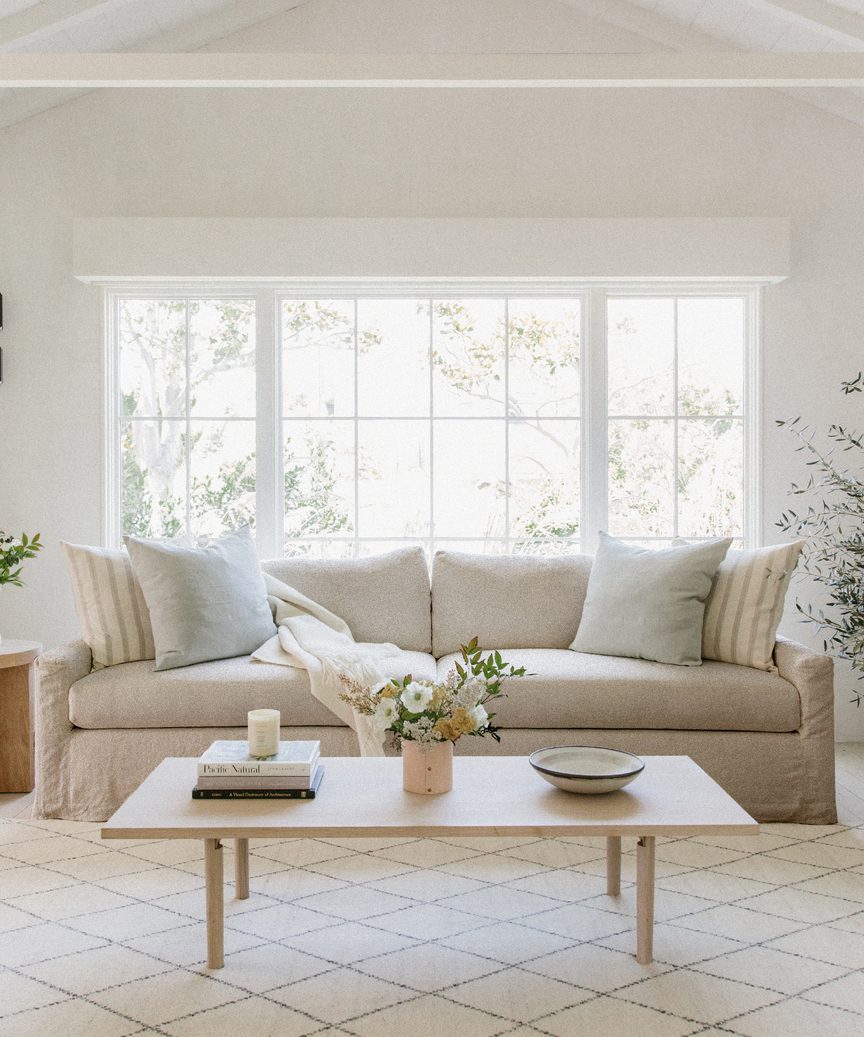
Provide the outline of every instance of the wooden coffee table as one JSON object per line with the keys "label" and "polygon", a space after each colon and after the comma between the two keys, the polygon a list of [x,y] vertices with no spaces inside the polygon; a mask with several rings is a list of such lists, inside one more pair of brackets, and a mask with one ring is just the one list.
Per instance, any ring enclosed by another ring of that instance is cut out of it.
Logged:
{"label": "wooden coffee table", "polygon": [[645,770],[629,787],[616,793],[595,796],[575,795],[553,788],[532,771],[525,757],[456,757],[452,792],[433,797],[403,792],[400,758],[327,758],[321,790],[316,800],[193,801],[190,794],[196,778],[196,760],[172,757],[162,762],[101,829],[103,839],[202,839],[204,844],[208,967],[218,969],[224,965],[224,883],[221,839],[236,839],[236,896],[242,900],[249,896],[248,840],[258,838],[434,837],[597,836],[607,839],[607,894],[620,895],[621,837],[637,838],[637,961],[648,964],[653,956],[654,854],[656,836],[756,835],[760,825],[688,757],[647,756]]}

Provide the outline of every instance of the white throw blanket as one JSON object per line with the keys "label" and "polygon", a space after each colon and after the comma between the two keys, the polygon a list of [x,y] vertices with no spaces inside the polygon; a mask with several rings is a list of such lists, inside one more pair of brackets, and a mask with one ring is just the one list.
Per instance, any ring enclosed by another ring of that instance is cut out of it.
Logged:
{"label": "white throw blanket", "polygon": [[384,754],[385,732],[375,729],[369,717],[358,713],[339,697],[342,690],[340,674],[346,674],[362,682],[373,684],[380,680],[387,661],[399,657],[401,651],[393,644],[356,642],[347,624],[337,616],[288,585],[264,573],[269,602],[274,610],[277,633],[251,655],[253,660],[300,668],[308,671],[313,696],[357,734],[361,756],[380,756]]}

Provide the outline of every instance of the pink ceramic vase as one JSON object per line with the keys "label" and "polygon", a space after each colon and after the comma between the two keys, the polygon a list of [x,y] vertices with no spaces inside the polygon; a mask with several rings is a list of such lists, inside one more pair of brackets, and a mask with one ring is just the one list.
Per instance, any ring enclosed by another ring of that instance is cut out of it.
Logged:
{"label": "pink ceramic vase", "polygon": [[402,744],[403,774],[403,788],[409,792],[423,794],[440,794],[452,790],[452,773],[453,743],[449,741],[436,743],[427,748],[415,742],[404,740]]}

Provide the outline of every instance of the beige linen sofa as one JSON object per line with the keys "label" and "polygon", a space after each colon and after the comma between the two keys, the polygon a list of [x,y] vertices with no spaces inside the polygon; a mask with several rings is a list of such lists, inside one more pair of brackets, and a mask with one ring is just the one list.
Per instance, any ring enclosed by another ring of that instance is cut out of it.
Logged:
{"label": "beige linen sofa", "polygon": [[[525,666],[530,675],[512,682],[496,713],[503,740],[462,738],[456,752],[521,755],[551,744],[597,744],[642,754],[686,754],[693,758],[759,820],[828,824],[835,821],[832,660],[791,641],[779,640],[775,648],[776,674],[715,661],[688,667],[569,651],[579,623],[591,565],[590,557],[482,556],[439,551],[430,575],[421,549],[406,549],[367,559],[326,561],[291,559],[265,563],[264,568],[345,619],[358,641],[394,641],[402,651],[393,675],[431,678],[449,671],[460,645],[476,635],[484,648],[500,650],[508,662]],[[353,733],[311,696],[305,671],[234,658],[155,673],[153,661],[127,663],[91,672],[90,648],[80,641],[47,652],[38,659],[36,708],[37,816],[96,821],[106,819],[165,756],[198,755],[216,738],[245,738],[246,711],[260,706],[281,709],[284,738],[320,738],[324,755],[353,755],[358,751]]]}

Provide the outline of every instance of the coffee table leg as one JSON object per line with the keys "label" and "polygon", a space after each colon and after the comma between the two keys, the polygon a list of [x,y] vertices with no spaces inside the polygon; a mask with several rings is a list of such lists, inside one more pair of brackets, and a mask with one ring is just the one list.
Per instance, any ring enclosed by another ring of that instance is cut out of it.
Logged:
{"label": "coffee table leg", "polygon": [[206,900],[207,938],[207,968],[219,969],[224,966],[224,881],[223,849],[219,839],[204,839]]}
{"label": "coffee table leg", "polygon": [[614,896],[620,895],[621,861],[621,837],[613,836],[607,838],[607,895]]}
{"label": "coffee table leg", "polygon": [[237,838],[235,842],[235,894],[238,899],[248,899],[249,895],[249,840]]}
{"label": "coffee table leg", "polygon": [[637,960],[640,964],[649,964],[653,959],[654,886],[655,870],[655,837],[643,836],[637,840]]}

